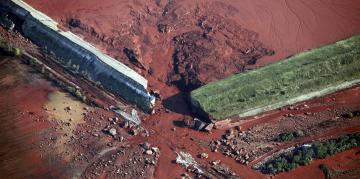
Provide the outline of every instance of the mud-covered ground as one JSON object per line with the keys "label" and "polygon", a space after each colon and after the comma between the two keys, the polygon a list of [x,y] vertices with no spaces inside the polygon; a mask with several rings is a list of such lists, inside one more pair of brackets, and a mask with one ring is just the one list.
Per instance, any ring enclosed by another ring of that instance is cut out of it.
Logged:
{"label": "mud-covered ground", "polygon": [[[7,98],[3,101],[10,101],[27,115],[30,106],[35,112],[25,116],[24,119],[32,119],[32,115],[45,114],[44,121],[49,121],[52,133],[39,135],[40,144],[47,147],[47,151],[55,151],[50,161],[63,161],[65,166],[55,165],[62,169],[56,170],[52,165],[40,160],[44,167],[34,172],[40,175],[45,174],[53,177],[66,176],[78,176],[92,178],[180,178],[185,175],[193,176],[193,171],[187,170],[175,163],[176,153],[182,151],[189,152],[208,174],[217,177],[266,178],[270,177],[252,169],[250,166],[241,164],[232,158],[224,156],[221,152],[213,152],[210,142],[221,138],[227,131],[220,129],[214,130],[210,133],[196,131],[183,126],[183,119],[192,119],[191,112],[186,103],[182,92],[245,70],[270,63],[298,52],[340,40],[360,32],[360,9],[359,1],[319,1],[258,0],[254,2],[250,0],[200,1],[180,0],[128,1],[104,0],[100,2],[95,0],[61,1],[25,0],[30,4],[58,21],[63,29],[70,30],[86,39],[104,52],[126,64],[146,77],[149,81],[149,89],[159,92],[161,98],[157,103],[155,114],[142,116],[143,122],[140,129],[124,125],[121,118],[104,108],[89,106],[82,106],[71,99],[53,92],[56,88],[41,95],[34,95],[26,102],[40,104],[22,106],[24,99],[17,101]],[[268,140],[261,135],[268,132],[275,135],[284,131],[295,129],[294,124],[307,129],[307,135],[330,133],[338,123],[346,128],[358,122],[336,117],[359,106],[359,86],[330,96],[310,101],[290,109],[282,109],[236,123],[244,134],[253,133],[261,137],[254,138],[272,144],[273,135]],[[321,171],[316,164],[304,167],[300,167],[291,172],[278,175],[279,178],[289,178],[297,176],[301,173],[312,172],[311,177],[323,177]],[[19,39],[19,34],[9,33],[0,33],[8,35],[11,42],[31,50],[36,48]],[[356,161],[358,156],[351,153],[351,157],[342,157],[341,153],[330,159],[346,162]],[[58,110],[70,117],[56,119]],[[40,156],[40,147],[28,156]],[[1,90],[6,89],[17,94],[17,90],[1,86]],[[55,107],[55,111],[51,109],[55,105],[64,103],[68,106]],[[110,136],[110,129],[115,129],[117,134]],[[247,149],[257,151],[257,145]],[[334,135],[345,132],[335,130]],[[229,168],[230,172],[217,166]],[[304,137],[299,143],[310,138]],[[209,157],[200,156],[205,152]],[[245,142],[240,137],[238,142]],[[319,125],[319,130],[313,126]],[[61,101],[53,103],[52,100]],[[308,106],[303,110],[304,104]],[[96,98],[96,93],[91,94]]]}
{"label": "mud-covered ground", "polygon": [[[0,144],[1,161],[0,174],[3,178],[26,178],[30,177],[45,178],[97,177],[101,175],[125,178],[148,178],[153,176],[154,166],[157,162],[160,152],[156,147],[150,145],[146,148],[138,141],[129,139],[128,129],[121,129],[119,125],[120,121],[113,113],[101,108],[89,106],[85,104],[58,88],[51,82],[47,81],[43,75],[25,64],[19,58],[0,56],[0,97],[1,101],[0,106],[1,133]],[[107,131],[112,128],[116,130],[117,134],[112,136]],[[151,154],[146,154],[147,150],[151,150]],[[139,133],[145,131],[139,129]]]}
{"label": "mud-covered ground", "polygon": [[99,4],[97,0],[80,0],[76,2],[52,1],[40,1],[26,0],[33,6],[60,22],[61,26],[81,35],[107,53],[140,72],[150,80],[165,82],[171,82],[190,89],[215,80],[221,79],[232,74],[241,72],[248,66],[254,64],[262,65],[276,61],[298,52],[337,41],[358,33],[360,29],[360,6],[358,1],[302,1],[274,0],[270,1],[264,0],[251,1],[247,0],[206,1],[202,0],[195,1],[185,0],[124,1],[106,0]]}
{"label": "mud-covered ground", "polygon": [[32,69],[20,64],[19,60],[15,58],[0,56],[0,118],[1,122],[0,153],[1,162],[0,173],[0,178],[26,178],[30,176],[38,178],[59,176],[62,173],[72,172],[66,166],[61,159],[54,157],[57,154],[52,154],[47,146],[52,142],[49,135],[55,132],[53,129],[55,123],[48,120],[49,116],[43,108],[47,100],[47,95],[55,90],[46,80],[42,79],[40,75],[36,74]]}

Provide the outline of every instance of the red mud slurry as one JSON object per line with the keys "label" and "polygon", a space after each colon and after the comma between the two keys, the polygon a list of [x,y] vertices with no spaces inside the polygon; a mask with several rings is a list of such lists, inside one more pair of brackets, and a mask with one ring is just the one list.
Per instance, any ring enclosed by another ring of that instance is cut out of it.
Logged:
{"label": "red mud slurry", "polygon": [[8,58],[0,57],[1,64],[0,67],[0,117],[1,121],[0,126],[1,130],[0,135],[0,178],[30,178],[28,177],[43,178],[56,177],[60,176],[59,171],[61,164],[57,163],[56,165],[49,163],[44,155],[46,154],[39,149],[40,140],[42,140],[41,134],[45,134],[47,130],[51,125],[47,120],[47,114],[43,111],[42,106],[46,102],[48,93],[53,90],[49,85],[42,80],[34,79],[30,77],[24,78],[23,73],[29,73],[28,71],[18,66],[18,62],[10,62],[17,59]]}
{"label": "red mud slurry", "polygon": [[[202,152],[210,153],[209,159],[204,160],[198,159],[200,163],[218,159],[225,163],[243,178],[263,178],[268,177],[244,165],[241,165],[219,153],[212,153],[206,145],[195,141],[207,141],[220,137],[224,131],[218,129],[211,134],[198,132],[185,128],[177,127],[177,122],[190,114],[186,104],[176,87],[166,85],[168,74],[173,70],[173,56],[176,48],[173,43],[173,38],[188,32],[200,31],[207,32],[198,23],[197,14],[215,17],[217,13],[227,23],[231,22],[235,27],[239,27],[254,35],[250,37],[252,43],[275,51],[275,55],[261,58],[257,61],[256,65],[264,65],[281,59],[301,51],[337,41],[360,33],[360,1],[355,0],[333,1],[314,0],[310,1],[302,0],[295,1],[285,0],[228,0],[220,1],[206,0],[193,1],[189,0],[173,1],[173,4],[163,0],[153,1],[132,1],[102,0],[100,4],[98,0],[82,0],[72,1],[54,0],[50,1],[40,0],[25,0],[30,4],[58,21],[66,29],[70,29],[83,37],[108,54],[121,61],[145,76],[149,81],[149,88],[159,90],[163,100],[157,107],[156,114],[145,119],[144,126],[154,133],[148,139],[151,144],[160,147],[161,155],[155,174],[155,178],[173,178],[185,172],[179,165],[173,163],[176,157],[175,151],[185,150],[195,156]],[[311,107],[303,110],[272,112],[264,117],[244,125],[245,129],[258,123],[273,120],[287,113],[299,114],[310,111],[315,112],[337,107],[342,105],[348,106],[360,105],[359,87],[337,93],[335,100],[330,96],[313,100],[307,104]],[[235,60],[229,63],[220,74],[213,74],[214,78],[209,77],[214,70],[202,70],[199,74],[204,73],[198,79],[208,82],[233,74],[236,70],[225,71],[230,65],[246,65],[244,61],[238,64],[235,58],[234,48],[229,48],[221,42],[225,39],[232,39],[231,35],[226,33],[220,29],[219,33],[211,35],[216,40],[215,47],[223,50],[224,54],[215,54],[220,57],[213,59],[210,65],[222,64],[222,60]],[[145,70],[129,62],[123,51],[124,47],[133,49]],[[199,53],[214,47],[204,39],[189,44],[200,47]],[[69,27],[69,22],[72,18],[79,19],[82,24],[78,27]],[[198,64],[188,63],[182,66],[190,68]],[[300,175],[289,172],[286,178]],[[294,171],[307,170],[304,166]],[[165,112],[165,108],[169,109],[169,112]],[[230,25],[225,23],[225,27]],[[226,32],[236,32],[231,30]],[[198,48],[193,51],[198,52]]]}
{"label": "red mud slurry", "polygon": [[[78,28],[71,28],[74,32],[78,33],[104,51],[134,68],[129,62],[124,61],[126,57],[121,49],[125,47],[133,49],[137,52],[140,60],[147,69],[153,70],[154,78],[164,80],[172,65],[173,46],[171,42],[173,38],[186,32],[201,31],[202,23],[199,27],[195,24],[202,22],[198,16],[203,15],[211,19],[205,22],[212,30],[216,29],[219,33],[211,36],[218,40],[229,37],[226,43],[231,43],[237,32],[231,30],[231,26],[240,26],[236,28],[258,33],[250,38],[259,39],[266,46],[275,51],[275,55],[261,58],[257,64],[262,65],[273,62],[302,51],[334,42],[360,33],[360,1],[347,0],[343,1],[330,0],[326,1],[318,0],[308,1],[302,0],[298,1],[280,0],[244,0],[206,1],[202,0],[194,1],[185,0],[168,2],[164,1],[125,1],[105,0],[100,3],[96,0],[81,0],[74,2],[57,0],[53,1],[25,0],[30,4],[53,18],[63,26],[69,27],[68,23],[71,18],[80,19],[82,26]],[[214,50],[224,47],[222,56],[217,59],[218,69],[227,61],[227,57],[231,57],[232,49],[215,42],[216,47],[210,47]],[[225,77],[221,73],[228,75],[235,72],[231,66],[225,66],[224,71],[211,70],[198,72],[205,74],[204,78],[208,78],[206,73],[212,74],[218,78]],[[226,34],[215,26],[211,26],[212,22],[218,20],[214,14],[221,15],[226,27],[230,27],[230,34]],[[206,43],[199,41],[197,45],[205,47]],[[239,33],[246,40],[247,33]],[[234,61],[234,66],[243,63]],[[201,67],[206,69],[212,62],[208,64]],[[206,82],[215,80],[213,79],[205,79]],[[226,37],[221,37],[222,32]],[[210,57],[206,61],[212,61]],[[210,71],[217,71],[216,74]]]}
{"label": "red mud slurry", "polygon": [[[187,128],[174,127],[174,123],[179,122],[176,120],[183,120],[183,115],[176,115],[168,113],[164,113],[162,114],[153,116],[152,118],[145,122],[145,126],[150,126],[149,128],[156,132],[149,138],[148,142],[160,148],[161,154],[158,166],[155,174],[155,178],[174,178],[175,176],[179,176],[184,173],[183,169],[179,165],[174,163],[176,156],[175,152],[184,151],[189,152],[199,162],[203,164],[207,164],[211,161],[220,160],[228,166],[241,177],[250,178],[262,178],[263,175],[259,172],[253,170],[247,166],[241,165],[234,160],[228,157],[224,157],[221,153],[215,153],[211,152],[208,146],[208,141],[223,134],[223,131],[217,130],[211,134],[202,132],[198,132]],[[203,152],[208,153],[210,157],[207,159],[200,159],[196,156]]]}
{"label": "red mud slurry", "polygon": [[252,29],[260,34],[260,39],[271,48],[275,50],[276,54],[274,56],[262,58],[259,62],[261,65],[281,59],[288,56],[305,50],[322,46],[360,33],[360,1],[354,0],[343,0],[345,1],[329,0],[325,1],[321,0],[314,0],[310,1],[302,0],[295,1],[287,0],[259,0],[255,1],[249,0],[245,0],[240,3],[233,3],[239,10],[237,17],[239,23],[250,29]]}
{"label": "red mud slurry", "polygon": [[344,170],[359,169],[360,167],[360,156],[358,152],[360,151],[360,148],[355,148],[337,154],[333,156],[329,157],[325,159],[317,160],[313,161],[310,165],[297,168],[289,172],[282,173],[277,175],[275,178],[281,179],[283,178],[292,179],[294,178],[299,179],[320,178],[325,178],[324,173],[319,169],[319,165],[321,164],[325,164],[331,168],[337,170]]}

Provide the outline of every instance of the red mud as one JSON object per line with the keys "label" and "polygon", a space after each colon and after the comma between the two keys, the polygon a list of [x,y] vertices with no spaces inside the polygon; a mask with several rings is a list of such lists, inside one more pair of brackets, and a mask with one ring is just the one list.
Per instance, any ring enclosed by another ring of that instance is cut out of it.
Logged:
{"label": "red mud", "polygon": [[[186,83],[196,80],[193,85],[197,86],[242,71],[250,59],[250,64],[259,59],[258,65],[263,65],[281,59],[298,52],[333,42],[360,33],[360,1],[316,1],[259,0],[255,2],[250,0],[234,1],[230,0],[222,1],[170,1],[125,1],[105,0],[100,3],[96,0],[80,0],[75,2],[53,1],[41,1],[27,0],[31,5],[52,17],[62,25],[81,35],[109,54],[139,71],[149,78],[166,82],[168,73],[171,77],[170,82],[183,77]],[[172,40],[185,33],[195,36],[198,32],[204,36],[198,37],[191,37],[187,43],[189,51],[184,53]],[[123,50],[125,47],[133,50],[142,66],[149,71],[151,75],[131,64]],[[177,69],[177,63],[178,49],[184,56],[184,63],[180,62],[180,69]],[[263,44],[276,52],[274,56],[262,58],[262,56],[271,54],[264,49]],[[70,27],[69,23],[73,19],[79,19],[81,24]],[[174,77],[171,71],[182,77]]]}
{"label": "red mud", "polygon": [[[38,178],[51,177],[57,177],[62,175],[60,173],[62,165],[59,163],[52,163],[46,160],[45,154],[39,146],[43,139],[43,135],[39,134],[46,134],[51,125],[47,120],[47,115],[42,108],[47,99],[47,94],[53,90],[44,80],[34,79],[30,77],[31,75],[27,68],[20,67],[16,59],[4,57],[0,56],[0,61],[5,63],[0,64],[0,114],[1,122],[0,126],[1,130],[0,144],[0,178],[23,178],[34,177]],[[24,78],[24,74],[29,76]]]}
{"label": "red mud", "polygon": [[[176,94],[180,91],[173,86],[168,86],[165,82],[176,80],[176,75],[182,77],[192,75],[186,69],[197,68],[195,73],[203,75],[195,76],[201,83],[194,82],[195,86],[222,78],[234,73],[241,72],[245,66],[252,63],[251,59],[241,58],[242,62],[236,59],[239,54],[233,51],[242,43],[237,44],[237,37],[229,36],[236,31],[230,30],[230,34],[225,33],[221,29],[210,35],[216,43],[209,43],[207,38],[195,34],[204,34],[210,29],[197,23],[201,16],[205,15],[216,20],[222,19],[226,27],[243,29],[245,33],[241,33],[237,36],[250,33],[243,38],[249,39],[252,55],[258,60],[255,65],[264,65],[304,50],[321,46],[360,33],[360,1],[347,0],[343,1],[327,1],[315,0],[311,1],[261,0],[256,1],[248,0],[237,1],[233,0],[217,1],[202,0],[196,1],[185,0],[168,3],[160,0],[154,1],[130,1],[104,0],[100,2],[95,0],[62,1],[26,0],[31,5],[52,17],[63,26],[82,36],[100,49],[123,62],[142,74],[149,80],[149,89],[159,89],[163,101],[156,110],[156,114],[147,118],[143,125],[154,133],[147,140],[153,145],[159,146],[161,154],[155,174],[155,178],[173,178],[185,172],[180,166],[172,162],[176,157],[174,151],[183,150],[189,152],[194,156],[202,152],[210,153],[209,159],[198,159],[202,162],[220,159],[242,177],[247,178],[263,178],[267,177],[245,165],[241,165],[219,153],[211,153],[209,148],[203,144],[196,142],[196,138],[206,141],[220,137],[223,131],[218,129],[211,134],[198,132],[177,126],[177,122],[187,117],[190,113],[181,95]],[[193,46],[200,47],[199,54],[197,48],[187,55],[201,54],[212,48],[219,49],[217,53],[208,55],[216,57],[201,58],[202,65],[198,66],[198,60],[185,60],[185,64],[180,65],[181,69],[174,76],[177,66],[173,60],[176,49],[183,49],[183,46],[178,46],[173,39],[189,32],[201,39],[190,43],[189,47]],[[334,107],[339,104],[359,104],[359,98],[353,98],[354,91],[358,95],[360,88],[354,88],[346,92],[337,94],[339,100],[330,104]],[[328,106],[322,104],[333,100],[329,97],[314,100],[314,107],[307,109],[325,110]],[[137,61],[127,60],[129,56],[124,53],[124,47],[132,49]],[[263,120],[271,120],[284,113],[276,113]],[[81,23],[69,25],[70,19],[79,19]],[[275,50],[275,55],[262,58],[260,57],[272,54],[267,49]],[[210,31],[222,27],[211,26]],[[298,175],[298,173],[289,173],[289,177]],[[205,63],[207,59],[211,59],[210,65]],[[165,113],[165,108],[171,110]],[[232,46],[236,48],[226,48]]]}

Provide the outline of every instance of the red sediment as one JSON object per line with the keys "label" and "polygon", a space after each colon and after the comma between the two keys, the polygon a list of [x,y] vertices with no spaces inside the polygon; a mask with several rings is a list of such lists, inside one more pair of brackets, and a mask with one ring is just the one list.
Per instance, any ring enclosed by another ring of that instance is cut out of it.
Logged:
{"label": "red sediment", "polygon": [[[186,86],[190,83],[190,88],[210,82],[252,67],[252,62],[257,60],[256,65],[265,65],[310,48],[314,48],[346,38],[360,33],[360,1],[327,1],[315,0],[311,1],[263,0],[254,1],[250,0],[233,1],[229,0],[218,2],[206,0],[194,1],[187,0],[179,1],[148,1],[144,2],[132,1],[102,0],[78,0],[73,2],[58,0],[49,1],[41,0],[26,0],[29,4],[60,22],[60,25],[80,35],[108,54],[134,69],[146,77],[149,81],[149,89],[159,89],[162,99],[162,105],[158,105],[155,115],[147,116],[144,126],[155,132],[148,140],[151,144],[161,147],[161,156],[155,174],[155,178],[170,178],[179,175],[184,172],[182,168],[172,162],[176,156],[175,151],[184,150],[190,153],[194,156],[204,151],[210,153],[210,160],[220,159],[242,177],[247,178],[265,178],[266,176],[244,165],[240,165],[230,158],[224,158],[220,153],[211,153],[208,147],[197,143],[190,138],[198,138],[205,141],[220,137],[224,130],[216,130],[211,134],[199,132],[176,126],[176,122],[189,116],[190,112],[182,96],[174,86],[167,86],[167,82],[182,81]],[[275,119],[280,116],[289,113],[298,113],[324,111],[328,108],[334,109],[339,106],[352,107],[360,104],[359,97],[359,87],[334,94],[334,100],[331,95],[306,102],[310,107],[299,111],[285,110],[271,113],[243,125],[245,129],[257,124]],[[138,62],[131,61],[123,48],[131,49]],[[295,173],[288,173],[287,177],[298,176],[303,167],[299,167]],[[72,19],[79,20],[80,24],[70,23]],[[241,57],[246,53],[250,53],[249,57]],[[275,51],[274,55],[270,56],[271,50]],[[171,111],[165,113],[165,107]],[[176,131],[171,130],[175,127]]]}
{"label": "red sediment", "polygon": [[[180,76],[190,76],[184,81],[192,81],[194,72],[200,82],[207,83],[241,71],[243,67],[248,65],[249,59],[259,59],[258,65],[262,65],[276,61],[304,50],[317,47],[343,39],[360,33],[360,3],[356,1],[346,1],[342,2],[330,1],[292,1],[262,0],[254,2],[249,0],[235,1],[226,0],[221,2],[210,1],[172,1],[168,3],[161,1],[145,2],[141,3],[133,2],[120,2],[113,0],[102,1],[99,5],[97,0],[81,0],[71,3],[58,0],[52,1],[41,1],[27,0],[31,5],[52,17],[59,22],[85,38],[107,53],[147,76],[147,72],[139,69],[129,61],[123,51],[124,47],[132,49],[136,52],[139,60],[147,70],[154,71],[151,76],[165,82],[167,74],[177,68],[172,58],[176,51],[172,40],[185,34],[194,33],[196,37],[191,37],[189,45],[193,44],[193,49],[189,56],[201,56],[200,65],[199,60],[193,59],[180,66],[184,71],[179,73]],[[79,26],[69,26],[70,19],[77,19],[81,22]],[[263,56],[269,55],[269,51],[260,44],[264,44],[267,48],[275,50],[275,55],[261,58]],[[206,49],[213,50],[206,58]],[[205,34],[203,38],[197,37],[197,33]]]}
{"label": "red sediment", "polygon": [[[47,119],[48,117],[46,113],[43,109],[43,106],[47,100],[49,94],[53,89],[50,85],[43,80],[30,78],[30,73],[27,68],[20,67],[16,59],[11,59],[0,66],[0,99],[1,133],[1,165],[0,174],[1,178],[25,178],[30,176],[37,177],[51,177],[60,176],[56,173],[61,166],[58,162],[56,165],[48,163],[44,154],[38,147],[44,140],[44,135],[48,129],[52,126]],[[2,62],[5,57],[0,57]]]}

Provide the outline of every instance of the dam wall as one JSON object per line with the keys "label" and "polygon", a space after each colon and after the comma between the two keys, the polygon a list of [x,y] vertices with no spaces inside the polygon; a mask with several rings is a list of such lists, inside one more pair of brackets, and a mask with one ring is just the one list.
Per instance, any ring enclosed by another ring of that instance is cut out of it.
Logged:
{"label": "dam wall", "polygon": [[66,32],[59,29],[58,30],[57,23],[49,17],[33,8],[21,0],[12,0],[10,1],[0,2],[0,7],[4,10],[20,19],[23,22],[21,28],[23,35],[33,41],[35,44],[52,52],[64,62],[73,65],[79,66],[79,72],[83,72],[88,79],[95,82],[100,82],[105,89],[146,111],[150,111],[154,104],[155,98],[148,93],[147,88],[147,80],[143,77],[125,65],[107,55],[102,53],[90,44],[71,32]]}

